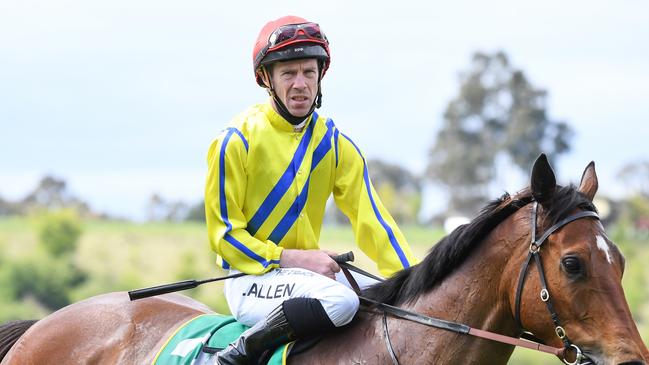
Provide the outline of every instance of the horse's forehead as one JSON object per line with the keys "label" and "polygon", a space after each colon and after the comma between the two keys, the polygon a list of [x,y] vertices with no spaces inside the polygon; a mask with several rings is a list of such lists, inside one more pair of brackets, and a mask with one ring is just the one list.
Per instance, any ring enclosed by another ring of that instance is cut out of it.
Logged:
{"label": "horse's forehead", "polygon": [[603,236],[599,234],[597,235],[596,236],[596,244],[597,248],[605,254],[606,259],[609,264],[613,264],[613,260],[611,254],[611,248],[607,239]]}
{"label": "horse's forehead", "polygon": [[610,264],[614,264],[614,256],[615,246],[606,234],[603,226],[599,220],[594,221],[594,228],[589,234],[593,238],[586,240],[591,244],[591,248],[600,252],[605,257],[606,261]]}

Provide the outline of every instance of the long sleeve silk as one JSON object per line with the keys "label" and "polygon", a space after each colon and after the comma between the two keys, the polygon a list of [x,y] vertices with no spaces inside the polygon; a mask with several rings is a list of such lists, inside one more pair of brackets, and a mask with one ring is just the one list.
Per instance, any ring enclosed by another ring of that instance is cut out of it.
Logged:
{"label": "long sleeve silk", "polygon": [[260,274],[278,266],[282,249],[317,249],[327,200],[333,193],[336,204],[351,221],[357,244],[377,264],[381,275],[388,276],[417,262],[397,225],[382,204],[370,181],[366,163],[360,151],[350,139],[338,131],[332,120],[320,117],[315,112],[301,132],[295,132],[292,125],[275,112],[269,103],[255,106],[238,116],[211,145],[208,154],[208,173],[205,194],[205,204],[208,232],[212,249],[218,254],[221,266],[226,269],[232,267],[248,274]]}

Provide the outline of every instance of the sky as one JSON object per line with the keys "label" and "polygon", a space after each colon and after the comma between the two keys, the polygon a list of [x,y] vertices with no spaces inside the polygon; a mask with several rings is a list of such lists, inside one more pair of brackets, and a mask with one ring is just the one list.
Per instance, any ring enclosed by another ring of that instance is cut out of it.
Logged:
{"label": "sky", "polygon": [[[64,179],[73,194],[89,202],[93,209],[135,219],[143,219],[148,198],[155,192],[170,200],[198,203],[203,197],[207,147],[229,120],[249,106],[266,100],[266,93],[255,84],[252,69],[252,46],[263,24],[284,15],[298,15],[319,23],[331,41],[332,63],[323,84],[323,106],[318,113],[332,118],[340,130],[352,137],[368,158],[379,158],[422,173],[448,102],[458,94],[458,73],[468,69],[472,53],[506,51],[513,65],[523,70],[534,86],[548,90],[548,114],[551,119],[566,121],[576,132],[570,153],[560,158],[555,167],[559,183],[577,182],[587,162],[595,161],[600,181],[600,193],[620,197],[626,192],[615,176],[625,164],[649,160],[649,3],[641,0],[595,1],[404,1],[384,3],[377,1],[243,1],[239,2],[134,0],[95,1],[81,0],[0,0],[0,197],[11,200],[23,198],[46,173]],[[504,172],[501,191],[517,191],[527,185],[527,176],[511,171]],[[442,207],[446,199],[442,190],[428,189],[426,199],[428,212]]]}

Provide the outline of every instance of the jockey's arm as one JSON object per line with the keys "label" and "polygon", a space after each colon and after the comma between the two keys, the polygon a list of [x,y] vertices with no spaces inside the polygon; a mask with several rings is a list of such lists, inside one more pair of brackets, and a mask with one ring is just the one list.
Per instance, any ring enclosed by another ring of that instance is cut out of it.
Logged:
{"label": "jockey's arm", "polygon": [[390,277],[395,273],[411,266],[418,262],[404,236],[388,211],[383,205],[377,193],[371,183],[365,160],[360,150],[346,135],[342,134],[338,141],[339,162],[336,168],[336,178],[333,193],[336,204],[345,215],[349,218],[357,244],[364,253],[377,264],[380,274],[385,277]]}

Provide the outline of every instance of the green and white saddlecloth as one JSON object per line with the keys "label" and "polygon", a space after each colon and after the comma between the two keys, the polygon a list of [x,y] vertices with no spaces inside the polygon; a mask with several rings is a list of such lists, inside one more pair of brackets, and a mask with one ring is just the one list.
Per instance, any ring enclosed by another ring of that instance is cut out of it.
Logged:
{"label": "green and white saddlecloth", "polygon": [[[225,348],[230,343],[234,342],[248,327],[241,324],[232,317],[218,314],[205,314],[196,317],[181,325],[166,342],[153,361],[153,365],[213,365],[216,361],[215,355],[200,351],[204,344],[213,348]],[[289,345],[283,345],[276,350],[267,365],[285,365]]]}

